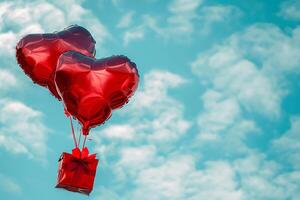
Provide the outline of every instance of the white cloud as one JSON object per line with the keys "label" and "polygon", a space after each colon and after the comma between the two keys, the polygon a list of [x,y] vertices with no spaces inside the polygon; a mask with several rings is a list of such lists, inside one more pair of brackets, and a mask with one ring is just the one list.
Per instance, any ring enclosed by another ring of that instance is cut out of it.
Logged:
{"label": "white cloud", "polygon": [[[134,115],[136,115],[137,124],[141,125],[135,125],[139,134],[144,134],[147,139],[153,141],[160,142],[164,142],[176,140],[183,134],[185,133],[190,126],[190,122],[183,119],[183,105],[179,102],[173,98],[169,96],[168,91],[170,88],[174,88],[178,87],[186,82],[181,76],[165,71],[153,71],[145,75],[144,84],[140,90],[136,92],[135,96],[132,101],[131,108]],[[142,122],[143,123],[138,123],[138,121]]]}
{"label": "white cloud", "polygon": [[134,14],[136,13],[132,11],[130,11],[128,12],[123,16],[121,18],[117,25],[118,28],[126,28],[130,26],[132,22]]}
{"label": "white cloud", "polygon": [[[185,83],[186,81],[184,78],[177,74],[172,73],[167,71],[152,71],[147,74],[145,74],[144,80],[144,84],[141,89],[139,89],[135,95],[134,99],[134,103],[133,106],[138,109],[146,108],[151,110],[155,109],[159,110],[163,109],[160,107],[156,107],[159,106],[160,105],[166,107],[169,102],[175,100],[168,96],[168,91],[169,89],[178,87]],[[158,105],[155,107],[152,107],[153,103],[154,104]]]}
{"label": "white cloud", "polygon": [[299,144],[300,138],[300,117],[292,117],[291,120],[291,125],[290,129],[283,134],[278,138],[273,140],[272,145],[273,143],[273,151],[281,155],[281,159],[283,160],[287,160],[290,164],[292,164],[294,168],[300,170],[300,142]]}
{"label": "white cloud", "polygon": [[[99,47],[103,44],[105,39],[109,36],[108,32],[104,26],[92,13],[92,12],[86,9],[81,6],[82,1],[77,1],[73,0],[67,1],[30,1],[19,0],[12,2],[4,2],[0,3],[0,42],[1,52],[5,55],[10,55],[14,53],[14,49],[17,42],[21,37],[27,34],[32,33],[52,32],[61,30],[64,28],[73,24],[77,24],[82,25],[88,29],[94,35]],[[72,13],[68,11],[72,9]]]}
{"label": "white cloud", "polygon": [[[295,200],[300,198],[300,189],[299,185],[300,179],[300,171],[293,171],[295,172],[283,173],[281,174],[276,177],[276,184],[280,185],[282,188],[281,190],[284,197],[288,197],[291,199]],[[280,199],[279,197],[278,199]]]}
{"label": "white cloud", "polygon": [[6,53],[13,54],[15,50],[13,46],[14,45],[17,43],[17,36],[12,32],[11,31],[4,33],[0,33],[0,43],[1,53],[6,54]]}
{"label": "white cloud", "polygon": [[204,19],[202,20],[209,21],[209,23],[217,22],[221,22],[225,20],[227,19],[225,18],[231,17],[235,15],[240,15],[241,13],[241,11],[236,7],[229,5],[215,5],[211,6],[206,6],[201,10],[200,17]]}
{"label": "white cloud", "polygon": [[[220,22],[224,23],[228,22],[233,19],[241,16],[242,12],[237,7],[229,5],[222,5],[202,6],[203,2],[202,0],[174,0],[169,3],[167,8],[168,10],[167,16],[165,21],[162,21],[162,19],[156,16],[148,14],[144,14],[140,17],[142,22],[138,25],[130,28],[124,32],[123,37],[124,44],[127,45],[131,40],[138,39],[143,39],[145,34],[150,30],[154,32],[161,37],[165,39],[173,39],[177,41],[182,41],[181,37],[184,38],[184,41],[191,39],[191,35],[195,33],[207,34],[210,30],[213,25]],[[123,18],[126,26],[131,20],[131,13],[129,13],[124,16],[120,22],[123,22]]]}
{"label": "white cloud", "polygon": [[125,31],[125,32],[123,36],[123,42],[125,46],[128,45],[131,41],[140,40],[144,38],[145,32],[145,28],[142,26],[138,26],[140,27],[136,27],[132,29]]}
{"label": "white cloud", "polygon": [[196,18],[197,14],[197,8],[202,4],[202,0],[174,0],[170,3],[168,8],[171,14],[171,15],[167,20],[169,28],[168,28],[163,32],[169,32],[169,34],[189,34],[193,32],[194,30],[193,20]]}
{"label": "white cloud", "polygon": [[288,34],[275,25],[271,24],[256,24],[249,27],[242,33],[231,38],[230,42],[235,48],[239,48],[243,56],[251,58],[251,60],[258,64],[258,67],[263,67],[266,73],[270,73],[271,76],[275,73],[286,75],[286,73],[295,72],[299,71],[300,67],[300,58],[296,55],[299,55],[300,51],[300,27],[293,28]]}
{"label": "white cloud", "polygon": [[212,90],[207,90],[202,97],[203,105],[203,109],[198,117],[198,131],[197,140],[194,141],[194,145],[197,150],[203,152],[206,157],[206,152],[210,152],[209,156],[213,155],[222,156],[228,156],[235,157],[238,155],[244,155],[248,153],[251,149],[244,143],[249,134],[256,134],[260,132],[260,131],[255,122],[249,119],[243,117],[241,108],[236,98],[227,96],[222,93]]}
{"label": "white cloud", "polygon": [[[156,19],[152,17],[148,17],[145,21],[148,26],[157,33],[164,37],[174,37],[174,35],[177,40],[179,38],[176,36],[189,36],[195,32],[206,33],[210,30],[212,25],[218,22],[224,22],[229,21],[233,18],[239,17],[241,15],[241,11],[237,7],[228,5],[222,5],[202,6],[202,0],[175,0],[170,3],[168,8],[171,15],[167,19],[167,26],[163,26],[159,27]],[[201,29],[196,29],[197,25],[201,25]],[[151,21],[149,18],[152,18]]]}
{"label": "white cloud", "polygon": [[94,193],[97,192],[101,195],[95,197],[94,199],[97,200],[101,200],[105,199],[112,200],[117,200],[124,199],[123,195],[122,194],[118,195],[118,193],[113,191],[111,187],[106,187],[100,186],[102,187],[96,188],[93,189],[97,191],[94,191]]}
{"label": "white cloud", "polygon": [[49,131],[47,127],[43,123],[41,119],[42,115],[40,112],[33,109],[27,106],[21,102],[6,99],[2,99],[0,102],[0,146],[10,153],[17,154],[26,154],[29,158],[33,158],[43,160],[47,150],[46,139],[47,141],[47,135]]}
{"label": "white cloud", "polygon": [[149,199],[153,200],[168,199],[185,199],[189,200],[204,199],[210,199],[215,200],[224,198],[237,200],[242,199],[242,193],[238,188],[234,171],[232,167],[227,162],[221,161],[217,161],[205,162],[203,169],[196,169],[195,159],[193,157],[185,155],[175,155],[158,164],[156,164],[140,170],[136,177],[134,182],[135,186],[133,190],[124,193],[125,199]]}
{"label": "white cloud", "polygon": [[298,0],[288,0],[283,2],[280,7],[279,15],[285,18],[285,19],[298,21],[299,19],[300,21],[300,11],[299,13],[300,7],[300,1]]}
{"label": "white cloud", "polygon": [[210,32],[213,25],[217,23],[227,23],[231,21],[233,19],[238,18],[242,15],[242,11],[237,7],[230,5],[212,5],[210,6],[206,6],[201,9],[199,13],[198,18],[200,20],[201,26],[201,32],[202,34],[206,34]]}
{"label": "white cloud", "polygon": [[197,9],[200,4],[202,4],[202,0],[173,0],[169,5],[169,11],[173,13],[188,13],[193,12]]}
{"label": "white cloud", "polygon": [[160,166],[156,167],[151,167],[140,172],[136,180],[136,185],[138,186],[137,190],[133,192],[133,199],[139,199],[143,197],[147,200],[148,199],[154,199],[152,200],[161,199],[179,199],[182,195],[184,190],[183,181],[189,173],[193,168],[193,162],[192,158],[188,157],[182,157],[175,160],[170,160]]}
{"label": "white cloud", "polygon": [[114,172],[116,177],[116,180],[118,180],[118,182],[123,182],[121,181],[127,182],[128,177],[136,177],[137,175],[141,170],[146,168],[153,164],[158,162],[160,158],[157,154],[155,145],[140,145],[136,147],[125,147],[121,148],[120,153],[120,158],[116,163],[114,168]]}
{"label": "white cloud", "polygon": [[194,173],[189,174],[185,180],[187,182],[186,189],[187,187],[187,192],[192,193],[191,197],[186,199],[194,200],[199,199],[210,199],[214,200],[223,199],[231,199],[238,200],[243,199],[243,192],[239,188],[236,180],[237,178],[235,173],[232,167],[228,162],[224,161],[206,161],[204,169],[195,170]]}
{"label": "white cloud", "polygon": [[233,167],[240,178],[240,187],[243,191],[245,195],[246,200],[258,199],[256,200],[272,199],[276,200],[287,199],[297,199],[300,197],[299,188],[300,172],[296,171],[290,172],[281,170],[282,166],[280,163],[267,159],[266,155],[258,153],[253,153],[245,157],[237,160],[233,162]]}
{"label": "white cloud", "polygon": [[12,87],[18,86],[17,85],[17,80],[16,78],[10,71],[6,70],[0,68],[0,91],[6,90]]}
{"label": "white cloud", "polygon": [[158,19],[153,16],[149,15],[143,15],[144,25],[152,30],[162,37],[167,38],[171,38],[175,37],[177,40],[178,36],[187,35],[191,35],[194,31],[194,21],[197,17],[197,10],[200,6],[202,4],[202,0],[174,0],[169,3],[168,9],[170,14],[166,21],[166,25],[159,25]]}
{"label": "white cloud", "polygon": [[12,193],[14,194],[18,194],[22,192],[22,190],[21,186],[17,183],[11,178],[7,176],[0,174],[0,189],[6,192]]}
{"label": "white cloud", "polygon": [[216,135],[220,132],[222,132],[227,128],[233,125],[237,120],[239,118],[240,110],[239,106],[235,99],[222,99],[222,94],[215,91],[207,91],[202,97],[204,105],[204,112],[199,116],[198,120],[198,124],[200,128],[201,132],[200,137],[204,134],[209,135]]}
{"label": "white cloud", "polygon": [[119,6],[120,2],[122,2],[122,0],[112,0],[113,5],[117,7]]}
{"label": "white cloud", "polygon": [[210,50],[199,55],[192,65],[192,69],[200,78],[203,84],[210,86],[215,90],[220,91],[226,96],[231,97],[235,97],[241,105],[244,108],[249,112],[254,112],[262,114],[266,116],[275,118],[280,116],[281,110],[281,103],[283,98],[287,93],[285,86],[286,75],[292,72],[297,72],[300,65],[300,60],[298,56],[300,49],[300,39],[297,28],[292,32],[292,36],[287,35],[274,25],[266,24],[257,24],[247,28],[245,31],[235,34],[230,37],[221,45],[215,46]]}
{"label": "white cloud", "polygon": [[129,140],[134,139],[136,133],[134,128],[129,125],[125,124],[121,125],[117,124],[119,125],[112,125],[108,127],[109,128],[103,130],[102,133],[103,137],[105,137],[113,139],[113,138],[125,140]]}
{"label": "white cloud", "polygon": [[251,150],[246,139],[252,136],[249,134],[269,134],[257,127],[256,120],[252,117],[258,114],[268,120],[276,120],[280,119],[282,111],[281,105],[284,97],[288,94],[288,76],[292,73],[297,73],[300,65],[300,60],[294,55],[299,54],[300,48],[298,27],[291,31],[291,34],[286,34],[274,25],[266,24],[257,24],[247,28],[243,31],[232,35],[221,44],[215,46],[205,52],[201,53],[192,64],[192,69],[195,74],[199,76],[200,82],[204,88],[204,92],[202,96],[203,110],[199,113],[198,120],[198,139],[194,144],[195,148],[204,152],[211,152],[216,157],[225,156],[235,157],[239,155],[247,155]]}
{"label": "white cloud", "polygon": [[125,166],[131,169],[131,170],[134,169],[143,168],[143,166],[147,166],[153,159],[156,153],[156,151],[155,146],[141,146],[139,147],[127,147],[122,149],[121,152],[121,158],[118,164]]}
{"label": "white cloud", "polygon": [[[114,199],[120,198],[117,191],[122,191],[122,199],[149,199],[153,200],[168,199],[183,199],[190,200],[207,199],[218,200],[222,199],[249,200],[255,199],[259,200],[270,199],[278,200],[285,199],[298,199],[300,196],[299,189],[300,171],[286,172],[282,172],[282,164],[267,159],[266,155],[256,152],[249,153],[247,156],[236,159],[231,162],[223,160],[207,161],[201,161],[201,167],[197,167],[196,162],[200,161],[191,155],[177,154],[169,155],[160,160],[153,156],[153,150],[148,159],[147,154],[142,153],[144,157],[139,157],[140,162],[136,163],[132,160],[136,152],[142,152],[136,148],[132,153],[130,157],[126,157],[132,162],[119,163],[120,165],[131,166],[124,172],[136,171],[125,178],[125,182],[117,182],[118,187],[107,189],[101,188],[101,194],[108,195]],[[130,190],[124,185],[129,179],[134,181],[129,183],[132,186]],[[144,150],[140,149],[145,152],[149,152],[148,146]],[[141,167],[136,170],[141,161]]]}

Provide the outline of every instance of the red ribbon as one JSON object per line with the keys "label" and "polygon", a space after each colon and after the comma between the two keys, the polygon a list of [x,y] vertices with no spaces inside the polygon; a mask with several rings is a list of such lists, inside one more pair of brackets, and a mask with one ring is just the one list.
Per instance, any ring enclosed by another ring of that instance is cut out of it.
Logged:
{"label": "red ribbon", "polygon": [[91,163],[92,165],[96,158],[96,154],[93,154],[89,155],[89,152],[87,148],[85,147],[81,152],[79,148],[72,149],[72,157],[69,164],[65,166],[67,170],[74,171],[79,171],[80,167],[81,168],[87,173],[91,172],[89,166]]}

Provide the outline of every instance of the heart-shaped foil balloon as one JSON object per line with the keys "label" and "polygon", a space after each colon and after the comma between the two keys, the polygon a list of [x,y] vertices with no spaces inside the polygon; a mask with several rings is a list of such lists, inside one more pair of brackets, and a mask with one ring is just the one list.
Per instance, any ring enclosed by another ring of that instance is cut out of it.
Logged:
{"label": "heart-shaped foil balloon", "polygon": [[65,108],[69,113],[80,121],[83,126],[83,134],[87,136],[90,128],[103,123],[111,116],[112,109],[119,108],[126,104],[137,88],[139,79],[138,71],[135,64],[130,61],[126,56],[114,56],[107,58],[97,60],[74,51],[70,51],[60,56],[57,66],[55,76],[55,82],[57,90],[62,98]]}
{"label": "heart-shaped foil balloon", "polygon": [[20,66],[27,75],[31,78],[33,82],[48,88],[53,95],[60,100],[60,97],[57,92],[54,82],[54,75],[57,63],[59,56],[65,52],[72,50],[77,51],[88,56],[93,57],[95,54],[95,41],[90,33],[84,28],[80,26],[74,25],[67,28],[62,31],[49,34],[30,34],[22,38],[18,43],[16,47],[16,54],[17,60]]}

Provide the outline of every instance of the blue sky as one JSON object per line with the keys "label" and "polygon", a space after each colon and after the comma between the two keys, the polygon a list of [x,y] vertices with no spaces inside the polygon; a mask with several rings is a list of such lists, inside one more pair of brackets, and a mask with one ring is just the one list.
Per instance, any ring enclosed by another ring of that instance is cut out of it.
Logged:
{"label": "blue sky", "polygon": [[87,199],[88,197],[56,189],[57,161],[63,151],[70,152],[73,146],[68,119],[64,116],[62,105],[43,88],[33,84],[16,63],[13,51],[17,42],[25,34],[51,32],[60,30],[72,24],[79,24],[90,30],[97,42],[97,58],[118,54],[125,54],[137,63],[141,79],[138,90],[127,106],[113,112],[112,118],[103,125],[92,130],[87,144],[92,152],[97,152],[100,159],[94,190],[89,199],[96,200],[140,200],[198,200],[202,199],[217,200],[300,200],[300,56],[300,0],[281,1],[277,0],[228,1],[216,0],[172,0],[168,1],[150,0],[94,0],[52,0],[48,1],[36,0],[31,1],[21,0],[8,1],[0,0],[0,195],[1,199],[35,200],[40,199]]}

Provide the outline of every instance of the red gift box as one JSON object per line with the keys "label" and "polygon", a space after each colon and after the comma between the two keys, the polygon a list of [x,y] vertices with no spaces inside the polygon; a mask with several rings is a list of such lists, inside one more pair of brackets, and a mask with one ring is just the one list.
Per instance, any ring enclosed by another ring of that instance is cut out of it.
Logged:
{"label": "red gift box", "polygon": [[88,149],[86,147],[81,151],[77,148],[72,150],[72,154],[66,153],[64,152],[61,156],[59,160],[59,165],[57,183],[56,188],[61,188],[65,189],[69,191],[82,193],[88,195],[89,195],[93,188],[94,180],[98,163],[98,159],[96,159],[96,154],[89,155]]}

